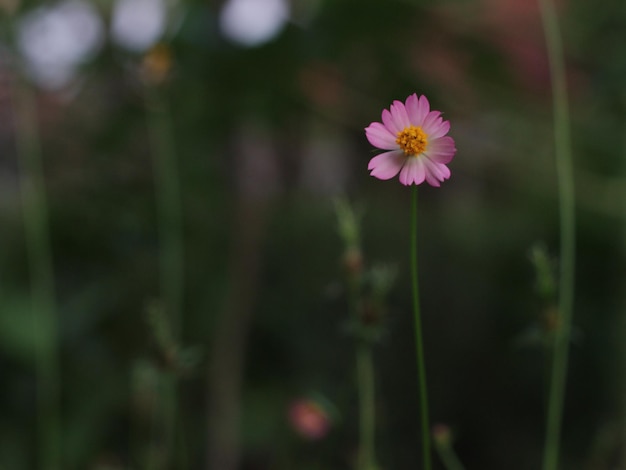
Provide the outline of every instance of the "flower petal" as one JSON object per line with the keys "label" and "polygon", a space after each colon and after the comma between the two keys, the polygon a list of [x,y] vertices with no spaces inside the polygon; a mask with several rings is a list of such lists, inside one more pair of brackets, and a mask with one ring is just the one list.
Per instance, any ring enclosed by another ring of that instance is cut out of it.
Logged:
{"label": "flower petal", "polygon": [[428,183],[430,185],[434,187],[440,187],[440,181],[435,178],[430,172],[426,172],[426,176],[425,179]]}
{"label": "flower petal", "polygon": [[405,106],[409,119],[410,123],[416,126],[415,119],[417,117],[419,104],[419,100],[416,94],[414,93],[407,98]]}
{"label": "flower petal", "polygon": [[441,114],[439,111],[430,111],[426,116],[421,126],[424,131],[429,135],[436,129],[438,128],[440,122],[442,121]]}
{"label": "flower petal", "polygon": [[396,124],[394,120],[390,111],[386,109],[385,108],[382,112],[382,120],[385,127],[392,133],[397,135],[398,133],[404,129],[401,127],[399,128]]}
{"label": "flower petal", "polygon": [[402,184],[407,185],[415,184],[418,185],[424,181],[426,174],[425,168],[421,157],[408,157],[400,173],[399,179]]}
{"label": "flower petal", "polygon": [[382,124],[378,122],[372,122],[365,130],[368,141],[374,146],[380,149],[391,150],[400,148],[396,142],[396,136]]}
{"label": "flower petal", "polygon": [[371,170],[370,175],[382,180],[391,179],[399,173],[403,166],[406,160],[406,157],[403,151],[399,150],[393,150],[395,151],[385,152],[371,159],[368,165],[368,170]]}
{"label": "flower petal", "polygon": [[426,156],[422,157],[423,162],[426,172],[426,179],[429,184],[436,187],[440,186],[439,182],[443,181],[449,178],[451,173],[449,169],[446,165],[434,162]]}
{"label": "flower petal", "polygon": [[433,162],[441,164],[447,164],[452,160],[456,152],[455,142],[451,137],[447,136],[439,138],[433,140],[429,140],[427,149],[424,153]]}
{"label": "flower petal", "polygon": [[429,139],[434,139],[439,138],[445,135],[449,132],[450,126],[450,121],[442,121],[440,117],[431,127],[430,132],[424,128],[424,130],[427,134]]}
{"label": "flower petal", "polygon": [[394,121],[398,127],[400,131],[410,126],[411,124],[404,103],[397,100],[395,100],[392,105],[390,109],[392,117]]}
{"label": "flower petal", "polygon": [[[430,110],[430,105],[426,97],[421,95],[415,104],[412,104],[411,108],[407,109],[411,123],[415,126],[423,126],[423,122]],[[407,106],[408,104],[408,98],[407,100]]]}
{"label": "flower petal", "polygon": [[426,182],[432,186],[436,188],[440,187],[441,185],[441,181],[440,181],[429,172],[427,170],[426,175]]}

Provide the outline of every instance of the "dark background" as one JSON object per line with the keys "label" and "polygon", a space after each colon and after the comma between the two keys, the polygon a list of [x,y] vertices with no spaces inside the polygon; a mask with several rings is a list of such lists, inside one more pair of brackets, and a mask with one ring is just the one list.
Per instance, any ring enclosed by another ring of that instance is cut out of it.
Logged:
{"label": "dark background", "polygon": [[[228,37],[219,25],[223,2],[189,1],[171,6],[156,65],[146,62],[147,49],[130,51],[110,40],[111,2],[91,3],[104,25],[101,43],[64,84],[49,85],[30,72],[16,38],[20,20],[40,6],[28,1],[4,16],[0,70],[0,466],[9,470],[34,468],[37,441],[35,347],[40,339],[33,321],[16,141],[18,93],[24,82],[35,100],[44,171],[53,264],[60,367],[63,469],[144,469],[150,453],[160,448],[162,384],[178,374],[178,412],[174,455],[163,454],[154,468],[214,468],[216,435],[229,435],[212,411],[220,392],[235,413],[234,457],[244,469],[352,469],[358,441],[353,338],[346,332],[347,310],[341,263],[344,245],[338,232],[334,201],[343,196],[362,214],[360,233],[365,266],[394,266],[398,275],[387,297],[383,333],[376,345],[378,453],[381,469],[417,468],[420,459],[418,397],[412,324],[409,260],[409,187],[369,177],[366,164],[375,153],[362,131],[394,100],[421,93],[449,120],[458,151],[450,166],[453,176],[439,188],[419,187],[419,268],[432,422],[451,426],[457,453],[468,469],[539,469],[544,438],[547,361],[545,317],[553,299],[540,297],[529,252],[541,245],[557,267],[559,247],[557,183],[554,159],[550,78],[538,6],[529,0],[364,1],[291,1],[289,19],[262,42],[246,46]],[[576,192],[577,260],[573,339],[563,428],[562,469],[624,470],[625,379],[626,196],[626,11],[622,1],[559,1],[569,85]],[[182,271],[183,297],[176,348],[185,366],[172,364],[158,328],[171,329],[172,313],[153,304],[162,300],[160,255],[164,252],[155,157],[168,144],[180,187],[184,261]],[[291,402],[308,397],[325,403],[333,419],[327,435],[313,442],[302,438],[286,419]]]}

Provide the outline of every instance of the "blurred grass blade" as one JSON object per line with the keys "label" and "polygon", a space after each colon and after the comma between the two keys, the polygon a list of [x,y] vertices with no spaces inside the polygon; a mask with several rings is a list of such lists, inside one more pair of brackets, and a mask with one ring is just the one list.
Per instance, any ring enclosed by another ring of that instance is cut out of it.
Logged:
{"label": "blurred grass blade", "polygon": [[[159,262],[160,286],[160,293],[166,316],[169,318],[169,333],[173,344],[179,344],[182,325],[183,297],[183,245],[180,188],[170,114],[165,99],[156,88],[147,87],[148,123],[153,160],[156,197],[157,201],[160,248]],[[164,410],[164,426],[166,454],[175,459],[174,443],[176,434],[177,410],[177,382],[175,373],[163,378]]]}
{"label": "blurred grass blade", "polygon": [[552,0],[539,0],[547,48],[553,94],[555,151],[558,182],[560,225],[560,254],[559,307],[560,322],[555,331],[546,428],[546,437],[543,466],[544,470],[556,470],[559,466],[559,455],[564,399],[568,364],[570,336],[574,297],[575,243],[575,204],[573,166],[570,139],[570,127],[563,48],[556,9]]}
{"label": "blurred grass blade", "polygon": [[17,149],[20,168],[20,186],[23,208],[24,226],[31,287],[33,327],[36,331],[35,336],[40,338],[35,347],[35,358],[37,381],[37,412],[39,440],[39,467],[49,470],[61,470],[59,387],[58,329],[56,315],[52,259],[49,236],[47,208],[37,117],[35,96],[29,85],[22,81],[17,84],[15,94]]}

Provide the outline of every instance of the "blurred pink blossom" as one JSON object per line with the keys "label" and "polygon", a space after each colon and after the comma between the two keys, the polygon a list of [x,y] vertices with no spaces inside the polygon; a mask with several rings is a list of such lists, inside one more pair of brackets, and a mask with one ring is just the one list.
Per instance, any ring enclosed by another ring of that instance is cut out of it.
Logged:
{"label": "blurred pink blossom", "polygon": [[439,187],[441,182],[450,177],[450,171],[446,165],[451,161],[456,152],[455,141],[447,135],[451,123],[443,120],[439,111],[431,111],[427,97],[413,94],[403,103],[397,100],[389,108],[382,111],[382,122],[373,122],[365,130],[367,139],[373,146],[387,151],[371,159],[368,166],[372,176],[384,180],[391,179],[400,173],[399,180],[403,185],[420,184],[426,180],[431,186]]}
{"label": "blurred pink blossom", "polygon": [[325,407],[315,400],[305,398],[296,400],[290,405],[288,413],[289,420],[292,426],[302,437],[312,440],[318,440],[326,436],[331,426],[331,418]]}

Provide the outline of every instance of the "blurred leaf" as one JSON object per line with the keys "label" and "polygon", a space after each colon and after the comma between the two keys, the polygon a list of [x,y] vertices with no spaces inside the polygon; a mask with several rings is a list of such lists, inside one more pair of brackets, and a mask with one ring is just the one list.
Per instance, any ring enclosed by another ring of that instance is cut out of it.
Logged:
{"label": "blurred leaf", "polygon": [[34,352],[38,346],[42,341],[46,341],[50,339],[50,335],[38,328],[35,322],[31,300],[27,295],[21,296],[17,294],[7,298],[5,292],[5,297],[0,300],[0,348],[2,348],[10,355],[29,363],[34,361]]}

